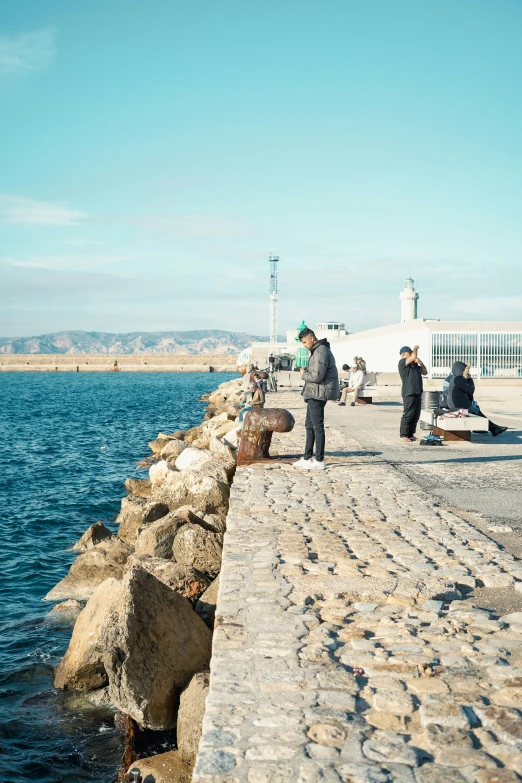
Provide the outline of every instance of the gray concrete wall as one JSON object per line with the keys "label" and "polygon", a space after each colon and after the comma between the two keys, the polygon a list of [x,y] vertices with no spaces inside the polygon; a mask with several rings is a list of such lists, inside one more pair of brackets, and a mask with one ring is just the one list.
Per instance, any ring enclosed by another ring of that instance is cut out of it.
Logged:
{"label": "gray concrete wall", "polygon": [[218,371],[236,372],[235,356],[219,354],[205,355],[166,354],[161,355],[155,354],[130,355],[122,354],[17,354],[0,354],[0,372],[18,372],[22,371],[39,372],[107,372],[114,371],[114,365],[116,361],[119,371],[126,372],[206,372]]}

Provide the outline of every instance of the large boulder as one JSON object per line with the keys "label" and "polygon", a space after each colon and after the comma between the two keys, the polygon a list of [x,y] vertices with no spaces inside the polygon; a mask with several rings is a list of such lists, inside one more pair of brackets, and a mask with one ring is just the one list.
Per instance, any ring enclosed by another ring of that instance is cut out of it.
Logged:
{"label": "large boulder", "polygon": [[169,466],[167,462],[163,459],[162,459],[150,467],[149,472],[149,477],[151,485],[153,491],[157,489],[164,481],[169,470]]}
{"label": "large boulder", "polygon": [[153,454],[139,461],[135,466],[139,469],[148,469],[154,464],[159,461],[161,455],[157,454]]}
{"label": "large boulder", "polygon": [[164,447],[166,446],[170,439],[169,436],[162,433],[160,433],[157,438],[148,443],[149,447],[155,455],[159,455]]}
{"label": "large boulder", "polygon": [[195,471],[201,475],[209,476],[224,484],[229,484],[229,474],[224,461],[218,458],[213,458],[206,462],[199,468]]}
{"label": "large boulder", "polygon": [[199,425],[191,428],[185,431],[184,443],[190,444],[201,436],[204,431],[204,423]]}
{"label": "large boulder", "polygon": [[220,579],[219,574],[200,597],[195,606],[195,610],[211,631],[214,629],[215,616],[218,594]]}
{"label": "large boulder", "polygon": [[[138,504],[130,502],[130,498],[124,498],[122,501],[122,510],[117,520],[118,522],[123,515],[118,534],[121,539],[129,544],[134,544],[141,528],[163,517],[168,513],[169,509],[166,503],[155,500],[152,500],[147,503]],[[124,502],[127,501],[128,505]]]}
{"label": "large boulder", "polygon": [[121,509],[115,521],[119,526],[119,537],[132,543],[134,539],[133,534],[142,523],[143,514],[143,510],[148,500],[132,495],[121,499]]}
{"label": "large boulder", "polygon": [[207,590],[211,582],[210,578],[206,575],[189,566],[160,558],[140,555],[133,555],[128,562],[128,568],[139,564],[171,589],[174,590],[195,605],[198,600]]}
{"label": "large boulder", "polygon": [[122,579],[122,598],[119,604],[119,618],[106,635],[104,662],[109,679],[110,697],[119,710],[135,719],[141,726],[156,730],[172,728],[175,724],[175,712],[180,691],[186,686],[194,674],[208,668],[211,651],[211,633],[186,599],[160,581],[143,567],[135,566]]}
{"label": "large boulder", "polygon": [[220,533],[222,537],[226,529],[226,516],[215,514],[203,514],[203,520],[207,528],[215,532]]}
{"label": "large boulder", "polygon": [[176,459],[182,452],[186,447],[186,445],[183,440],[176,439],[172,439],[164,446],[162,450],[160,455],[163,460],[171,461],[172,459]]}
{"label": "large boulder", "polygon": [[241,439],[242,424],[237,424],[234,428],[229,431],[223,438],[224,443],[231,447],[232,449],[236,449],[239,447],[240,437]]}
{"label": "large boulder", "polygon": [[208,530],[217,530],[212,523],[203,519],[193,506],[183,506],[169,513],[152,523],[140,528],[135,544],[135,550],[136,554],[153,556],[162,558],[171,559],[174,539],[179,529],[186,524],[197,524]]}
{"label": "large boulder", "polygon": [[125,487],[129,493],[133,494],[136,496],[149,499],[152,493],[152,488],[150,479],[142,479],[128,478],[125,482]]}
{"label": "large boulder", "polygon": [[184,451],[177,457],[175,464],[177,470],[182,471],[189,469],[193,470],[199,468],[206,462],[212,460],[212,456],[208,451],[201,449],[190,447],[186,447]]}
{"label": "large boulder", "polygon": [[48,619],[67,624],[74,624],[78,616],[83,609],[83,604],[77,600],[69,599],[55,605],[48,614]]}
{"label": "large boulder", "polygon": [[54,601],[66,599],[86,600],[90,598],[97,586],[109,578],[122,579],[126,562],[132,550],[128,545],[117,538],[103,541],[79,555],[70,568],[68,575],[63,579],[45,596],[45,600],[50,600]]}
{"label": "large boulder", "polygon": [[89,527],[77,542],[73,545],[72,549],[79,552],[84,552],[101,542],[108,539],[115,538],[109,529],[100,521],[99,521]]}
{"label": "large boulder", "polygon": [[182,761],[192,766],[195,762],[202,730],[202,726],[205,708],[205,704],[209,689],[209,682],[210,672],[206,671],[196,674],[181,694],[177,722],[177,745]]}
{"label": "large boulder", "polygon": [[224,482],[198,471],[187,470],[182,472],[176,472],[170,471],[163,484],[156,493],[157,500],[166,504],[171,511],[186,505],[193,505],[201,514],[212,513],[217,513],[221,516],[225,516],[227,512],[230,489],[228,482]]}
{"label": "large boulder", "polygon": [[111,577],[98,586],[77,619],[67,651],[56,672],[54,684],[57,688],[83,690],[93,690],[104,687],[108,682],[103,662],[104,640],[107,630],[117,619],[117,608],[122,594],[121,582]]}
{"label": "large boulder", "polygon": [[210,453],[214,455],[214,457],[219,459],[224,463],[229,480],[232,479],[236,469],[236,457],[229,445],[219,438],[212,436],[210,439],[209,447]]}
{"label": "large boulder", "polygon": [[182,527],[176,535],[173,545],[173,555],[176,562],[193,567],[200,571],[214,576],[220,572],[222,556],[222,546],[220,534],[203,529],[200,525],[188,524]]}
{"label": "large boulder", "polygon": [[174,750],[137,760],[129,768],[128,773],[135,769],[139,769],[141,776],[141,780],[151,783],[189,783],[192,779],[192,768],[183,762],[178,751]]}

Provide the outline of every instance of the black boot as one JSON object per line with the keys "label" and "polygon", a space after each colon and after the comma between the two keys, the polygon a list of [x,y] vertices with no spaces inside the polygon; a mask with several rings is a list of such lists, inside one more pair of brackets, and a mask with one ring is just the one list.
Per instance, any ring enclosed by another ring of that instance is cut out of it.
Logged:
{"label": "black boot", "polygon": [[491,433],[493,437],[496,437],[504,432],[509,428],[505,426],[501,426],[491,423],[490,430]]}

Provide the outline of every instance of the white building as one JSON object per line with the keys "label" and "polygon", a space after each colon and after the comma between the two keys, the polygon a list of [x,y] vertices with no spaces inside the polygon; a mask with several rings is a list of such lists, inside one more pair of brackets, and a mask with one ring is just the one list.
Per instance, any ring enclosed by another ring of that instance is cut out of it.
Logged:
{"label": "white building", "polygon": [[419,345],[419,355],[427,367],[429,378],[442,379],[448,375],[455,360],[470,363],[472,375],[477,378],[522,378],[522,321],[512,322],[457,321],[453,322],[417,318],[416,320],[351,334],[343,340],[331,345],[338,367],[345,363],[350,364],[355,356],[361,356],[365,359],[368,370],[380,373],[397,373],[400,347]]}
{"label": "white building", "polygon": [[[400,293],[401,309],[401,322],[391,325],[349,334],[343,322],[333,321],[317,324],[314,331],[319,339],[325,338],[329,340],[338,368],[345,364],[351,365],[356,355],[365,358],[368,371],[389,376],[385,382],[398,383],[399,349],[404,346],[419,346],[419,355],[426,365],[429,379],[442,379],[448,375],[455,360],[470,363],[472,376],[479,379],[519,379],[522,384],[522,322],[452,321],[428,320],[417,317],[417,306],[419,295],[415,290],[413,279],[408,276],[404,290]],[[268,364],[268,356],[271,349],[276,355],[295,356],[297,345],[297,330],[287,332],[287,342],[271,346],[267,343],[254,343],[249,351],[252,360],[260,366]]]}

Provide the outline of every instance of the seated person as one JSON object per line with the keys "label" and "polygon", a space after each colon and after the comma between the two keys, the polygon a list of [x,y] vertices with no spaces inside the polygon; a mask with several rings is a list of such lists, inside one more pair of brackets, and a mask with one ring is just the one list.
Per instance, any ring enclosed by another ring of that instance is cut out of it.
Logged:
{"label": "seated person", "polygon": [[344,378],[340,378],[339,387],[339,396],[338,400],[340,402],[342,389],[349,386],[349,382],[350,368],[348,364],[342,364],[342,370],[345,374]]}
{"label": "seated person", "polygon": [[[470,365],[456,361],[453,366],[447,394],[447,406],[450,411],[460,410],[462,409],[467,410],[472,414],[487,418],[481,411],[478,405],[474,400],[475,385],[473,380],[469,375]],[[493,422],[489,421],[489,432],[495,437],[506,431],[509,428],[494,424]]]}
{"label": "seated person", "polygon": [[345,406],[348,393],[353,393],[353,400],[350,404],[355,407],[355,401],[365,386],[365,375],[364,371],[360,369],[359,365],[353,365],[350,375],[349,385],[343,388],[341,392],[341,400],[339,403],[340,406]]}
{"label": "seated person", "polygon": [[251,405],[245,405],[240,412],[239,417],[239,421],[241,424],[247,412],[255,409],[259,410],[263,408],[265,403],[265,395],[262,386],[252,382],[249,388],[249,393],[251,396]]}

